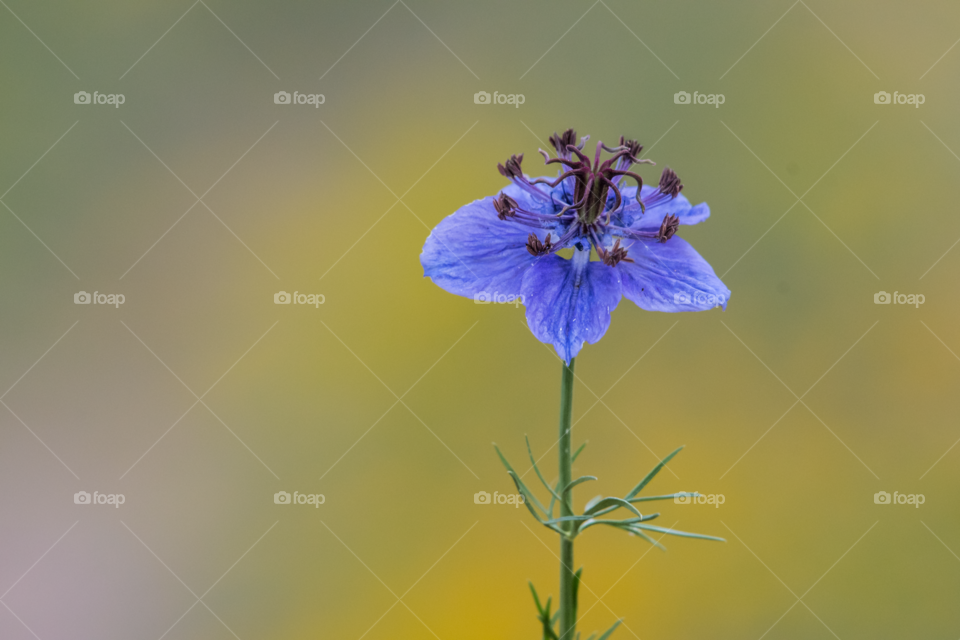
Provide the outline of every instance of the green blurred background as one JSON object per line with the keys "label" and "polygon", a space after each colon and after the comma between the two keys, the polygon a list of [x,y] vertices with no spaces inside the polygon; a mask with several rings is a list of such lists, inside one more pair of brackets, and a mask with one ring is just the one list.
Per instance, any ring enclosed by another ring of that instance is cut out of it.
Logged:
{"label": "green blurred background", "polygon": [[[0,411],[0,636],[7,638],[505,638],[539,638],[526,582],[556,595],[557,541],[521,508],[473,504],[476,491],[513,492],[490,442],[525,470],[524,433],[553,476],[560,363],[524,326],[523,310],[451,296],[423,278],[418,256],[429,229],[460,206],[504,186],[495,164],[523,151],[528,173],[541,173],[537,147],[566,127],[614,143],[621,134],[641,140],[659,167],[642,169],[649,183],[666,164],[680,174],[690,201],[710,203],[710,221],[680,230],[734,291],[726,313],[652,314],[622,302],[604,339],[578,357],[574,441],[590,441],[574,472],[601,477],[577,498],[623,493],[675,446],[687,447],[649,488],[657,494],[683,490],[726,496],[720,508],[662,503],[662,524],[726,537],[726,544],[665,538],[666,553],[617,532],[592,530],[577,541],[577,560],[584,565],[580,629],[588,633],[624,619],[614,638],[955,638],[960,636],[960,521],[958,424],[960,248],[946,253],[958,239],[960,52],[960,8],[947,2],[647,2],[562,0],[519,2],[49,3],[3,0],[0,29],[0,346]],[[125,494],[122,508],[74,505],[70,496],[80,490]],[[73,305],[80,290],[125,294],[121,308]],[[125,94],[122,107],[73,104],[72,94],[79,91]],[[321,507],[274,505],[274,492],[324,493]],[[280,290],[324,294],[320,308],[272,303]],[[877,91],[925,94],[922,107],[873,104]],[[924,294],[922,307],[873,304],[878,291]],[[724,94],[720,108],[673,103],[677,91]],[[523,106],[475,105],[477,91],[524,94]],[[873,504],[877,491],[925,495],[922,507]],[[323,106],[273,104],[277,91],[324,94]]]}

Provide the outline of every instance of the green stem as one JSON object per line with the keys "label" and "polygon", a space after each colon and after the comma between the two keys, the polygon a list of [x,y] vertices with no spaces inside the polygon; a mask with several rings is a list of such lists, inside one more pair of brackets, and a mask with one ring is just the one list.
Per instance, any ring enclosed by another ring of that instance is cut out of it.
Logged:
{"label": "green stem", "polygon": [[[566,534],[561,537],[560,595],[559,640],[574,640],[576,621],[576,599],[572,534],[574,522],[568,521],[563,523],[563,528]],[[564,364],[561,383],[559,427],[559,487],[566,487],[570,484],[572,475],[571,448],[571,426],[575,359],[571,359],[569,366]],[[560,516],[573,516],[571,490],[567,490],[561,495]]]}

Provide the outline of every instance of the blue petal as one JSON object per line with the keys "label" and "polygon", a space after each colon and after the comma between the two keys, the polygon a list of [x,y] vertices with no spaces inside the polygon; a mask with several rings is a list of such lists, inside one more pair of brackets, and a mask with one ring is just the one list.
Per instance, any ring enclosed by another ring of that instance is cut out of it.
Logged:
{"label": "blue petal", "polygon": [[[511,220],[499,220],[492,204],[494,197],[487,197],[468,204],[443,220],[434,228],[425,243],[420,258],[425,276],[429,276],[433,282],[448,292],[468,297],[503,295],[516,296],[520,294],[523,274],[536,259],[526,249],[527,238],[532,231],[543,241],[550,229],[536,229]],[[553,213],[553,206],[547,201],[540,201],[516,185],[510,185],[502,191],[515,199],[522,208],[539,213]]]}
{"label": "blue petal", "polygon": [[663,244],[655,241],[634,242],[629,251],[629,256],[635,263],[620,262],[617,266],[621,276],[623,295],[645,310],[670,312],[706,310],[718,306],[726,308],[731,292],[715,274],[711,266],[682,238],[675,236]]}
{"label": "blue petal", "polygon": [[[626,187],[621,189],[624,204],[621,208],[620,215],[623,225],[637,230],[648,231],[658,231],[666,215],[676,215],[681,225],[692,225],[706,220],[710,214],[709,206],[705,202],[693,206],[681,192],[676,198],[659,200],[659,202],[647,207],[646,212],[642,214],[640,206],[635,199],[636,187]],[[658,192],[658,187],[644,185],[641,191],[641,198],[648,199]]]}
{"label": "blue petal", "polygon": [[523,279],[522,292],[528,326],[536,338],[555,347],[557,354],[568,364],[579,352],[585,341],[592,344],[599,341],[609,327],[611,314],[621,299],[621,283],[617,269],[609,267],[600,262],[589,262],[589,251],[576,251],[573,259],[564,259],[554,254],[540,258],[526,273]]}

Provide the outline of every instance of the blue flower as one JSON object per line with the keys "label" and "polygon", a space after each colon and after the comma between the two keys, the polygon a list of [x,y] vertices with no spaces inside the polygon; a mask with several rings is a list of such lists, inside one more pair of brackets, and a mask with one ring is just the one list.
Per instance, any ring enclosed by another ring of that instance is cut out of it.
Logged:
{"label": "blue flower", "polygon": [[[598,142],[593,160],[582,152],[588,136],[576,143],[576,133],[571,129],[549,139],[557,154],[553,159],[541,149],[547,164],[559,164],[562,168],[557,178],[529,178],[521,171],[522,156],[513,156],[497,169],[513,183],[496,195],[469,203],[439,223],[426,240],[420,259],[426,276],[446,291],[481,302],[519,299],[525,306],[528,326],[538,340],[553,345],[561,358],[568,364],[586,342],[597,343],[609,327],[610,315],[623,296],[645,310],[669,312],[706,310],[718,306],[725,307],[731,293],[708,264],[686,241],[674,235],[680,225],[697,224],[710,216],[706,202],[694,206],[679,192],[684,188],[676,174],[666,167],[657,187],[643,185],[641,177],[629,169],[635,164],[654,163],[638,159],[642,146],[621,137],[619,145],[611,148]],[[561,249],[573,249],[570,259],[557,255]],[[637,186],[626,186],[625,179],[635,180]],[[612,155],[601,162],[603,150]],[[589,259],[593,248],[599,260]]]}

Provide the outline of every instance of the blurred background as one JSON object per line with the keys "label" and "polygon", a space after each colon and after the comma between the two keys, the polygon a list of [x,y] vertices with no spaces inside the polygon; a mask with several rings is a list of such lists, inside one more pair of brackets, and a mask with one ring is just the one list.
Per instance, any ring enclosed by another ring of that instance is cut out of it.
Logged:
{"label": "blurred background", "polygon": [[[593,529],[577,540],[577,562],[584,565],[580,629],[588,634],[624,620],[613,638],[955,638],[960,636],[960,423],[960,328],[958,324],[960,127],[957,123],[960,7],[940,2],[627,2],[623,0],[306,2],[43,3],[3,0],[0,17],[0,600],[0,636],[6,639],[199,638],[539,638],[527,581],[557,598],[558,541],[521,507],[474,504],[474,493],[514,491],[490,444],[495,441],[521,472],[528,470],[524,434],[553,478],[560,362],[526,330],[522,306],[482,305],[446,293],[423,277],[418,255],[430,229],[460,206],[504,187],[495,164],[522,151],[529,174],[543,174],[536,149],[565,127],[613,144],[621,134],[639,139],[658,166],[641,169],[649,183],[668,165],[680,174],[691,202],[709,202],[712,218],[681,231],[734,292],[726,312],[656,315],[622,302],[604,339],[578,357],[574,441],[589,441],[573,472],[601,478],[577,491],[578,507],[596,494],[621,495],[674,447],[687,446],[647,490],[723,494],[722,506],[660,504],[662,525],[725,537],[726,544],[665,537],[666,553],[619,532]],[[124,495],[121,506],[73,504],[81,491]],[[922,306],[874,304],[881,291],[924,295]],[[273,304],[280,291],[323,295],[320,306]],[[473,103],[480,91],[524,95],[522,106]],[[73,303],[80,291],[124,295],[122,306]],[[323,505],[276,505],[273,494],[323,494]],[[723,94],[723,105],[676,104],[674,93]],[[123,105],[74,104],[73,94],[123,94]],[[323,95],[323,104],[274,104],[275,92]],[[874,103],[881,92],[924,95],[921,106]],[[922,505],[874,504],[881,491],[925,497]]]}

